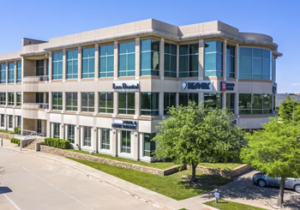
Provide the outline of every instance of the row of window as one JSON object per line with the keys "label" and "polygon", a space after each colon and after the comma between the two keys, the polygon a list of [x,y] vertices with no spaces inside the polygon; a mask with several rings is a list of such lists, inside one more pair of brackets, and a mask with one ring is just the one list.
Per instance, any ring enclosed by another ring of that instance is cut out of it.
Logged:
{"label": "row of window", "polygon": [[[13,128],[13,115],[8,115],[8,126],[6,127],[10,128]],[[0,127],[5,127],[5,116],[4,114],[0,114]],[[21,116],[17,116],[17,122],[16,126],[19,127],[21,127]]]}
{"label": "row of window", "polygon": [[[11,83],[15,83],[15,63],[8,63],[8,74],[6,70],[7,67],[6,64],[0,64],[0,83],[7,83],[5,82]],[[17,62],[17,70],[16,81],[17,83],[21,83],[22,79],[22,67],[21,62]],[[8,81],[5,80],[7,80],[6,76],[8,76]],[[8,75],[6,75],[7,73]]]}
{"label": "row of window", "polygon": [[[150,140],[155,137],[155,134],[144,134],[143,156],[148,156],[148,157],[152,156],[152,154],[156,149],[156,145],[154,141]],[[131,152],[131,144],[132,146],[131,137],[131,131],[123,130],[121,132],[121,152],[130,154]],[[110,150],[111,146],[110,135],[111,130],[106,128],[102,128],[101,131],[101,143],[100,148],[106,150]],[[90,127],[83,127],[82,132],[83,132],[81,136],[83,137],[83,146],[89,147],[91,146],[92,136],[92,128]],[[73,145],[75,142],[75,125],[67,125],[66,132],[66,137]],[[53,123],[53,137],[56,138],[60,138],[60,124],[58,123]]]}
{"label": "row of window", "polygon": [[[22,105],[22,101],[21,94],[20,92],[15,93],[13,92],[8,92],[7,94],[4,92],[0,92],[0,105],[5,105],[14,106],[15,104],[15,100],[14,96],[16,93],[16,106],[20,106]],[[7,104],[6,101],[6,96],[7,98]]]}

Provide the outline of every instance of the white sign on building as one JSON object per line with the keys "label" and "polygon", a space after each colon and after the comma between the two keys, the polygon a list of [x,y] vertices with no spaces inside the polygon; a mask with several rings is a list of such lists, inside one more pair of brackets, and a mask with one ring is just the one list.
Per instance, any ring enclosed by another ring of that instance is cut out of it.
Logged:
{"label": "white sign on building", "polygon": [[139,81],[117,81],[113,82],[113,90],[119,92],[136,92],[140,90],[139,83]]}

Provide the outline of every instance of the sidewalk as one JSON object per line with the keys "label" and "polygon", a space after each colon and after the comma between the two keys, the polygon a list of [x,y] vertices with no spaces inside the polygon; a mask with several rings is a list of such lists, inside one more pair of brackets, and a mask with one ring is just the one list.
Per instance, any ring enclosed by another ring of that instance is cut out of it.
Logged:
{"label": "sidewalk", "polygon": [[[21,151],[19,147],[14,144],[11,144],[9,140],[4,140],[3,148],[9,149],[23,154],[25,155],[29,155],[50,160],[55,162],[59,164],[62,164],[75,170],[79,171],[87,176],[89,176],[109,185],[122,191],[136,198],[152,204],[152,205],[162,209],[179,210],[177,209],[185,208],[191,210],[207,210],[212,209],[202,204],[205,202],[214,199],[212,192],[179,201],[173,199],[136,185],[98,170],[92,168],[60,156],[44,153],[26,149],[26,148]],[[260,200],[248,199],[233,198],[228,191],[232,191],[235,193],[240,193],[234,190],[236,187],[239,188],[239,184],[238,181],[249,177],[249,174],[245,174],[238,179],[226,185],[219,188],[220,191],[223,192],[227,200],[229,200],[250,205],[267,209],[272,209],[264,202]]]}

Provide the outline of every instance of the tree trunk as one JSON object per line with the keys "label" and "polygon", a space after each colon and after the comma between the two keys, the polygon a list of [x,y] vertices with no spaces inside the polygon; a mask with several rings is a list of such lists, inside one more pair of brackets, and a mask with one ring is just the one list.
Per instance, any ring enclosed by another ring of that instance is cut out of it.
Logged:
{"label": "tree trunk", "polygon": [[278,197],[277,202],[277,206],[282,207],[283,207],[284,195],[285,178],[286,179],[285,177],[281,177],[280,186]]}
{"label": "tree trunk", "polygon": [[192,174],[191,181],[192,183],[195,179],[196,171],[196,168],[198,164],[192,163],[191,166],[192,170]]}

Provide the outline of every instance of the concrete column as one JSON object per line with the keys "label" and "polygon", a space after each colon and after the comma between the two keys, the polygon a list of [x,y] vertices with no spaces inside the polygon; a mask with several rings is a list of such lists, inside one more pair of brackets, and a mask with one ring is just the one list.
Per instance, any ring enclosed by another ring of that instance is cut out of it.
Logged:
{"label": "concrete column", "polygon": [[92,131],[91,132],[91,139],[92,151],[97,152],[97,131],[96,127],[91,128]]}
{"label": "concrete column", "polygon": [[225,82],[227,78],[227,40],[224,40],[223,45],[223,76]]}
{"label": "concrete column", "polygon": [[[102,135],[102,129],[97,129],[96,133],[97,131],[97,141],[98,147],[97,145],[98,154],[101,149],[102,139],[102,137],[101,139]],[[110,150],[111,148],[111,138],[110,139]],[[111,137],[111,133],[110,132],[110,137]]]}
{"label": "concrete column", "polygon": [[78,81],[80,81],[82,77],[82,51],[81,47],[78,47]]}
{"label": "concrete column", "polygon": [[135,79],[139,79],[140,73],[140,40],[138,36],[135,40]]}
{"label": "concrete column", "polygon": [[159,64],[160,76],[161,80],[164,80],[164,50],[165,42],[163,38],[161,38],[159,52]]}
{"label": "concrete column", "polygon": [[13,115],[13,128],[15,128],[17,124],[16,121],[16,117],[17,116]]}
{"label": "concrete column", "polygon": [[138,132],[132,132],[132,136],[131,136],[133,139],[133,145],[131,146],[133,154],[133,159],[137,161],[139,160],[139,143],[138,145],[139,141],[138,142],[139,137]]}
{"label": "concrete column", "polygon": [[64,83],[66,79],[67,62],[66,49],[63,49],[63,64],[61,65],[63,65],[62,69],[63,73],[63,79],[62,77]]}
{"label": "concrete column", "polygon": [[99,99],[98,98],[99,94],[97,91],[93,94],[95,94],[94,103],[94,108],[95,110],[94,114],[95,116],[98,112],[99,114]]}
{"label": "concrete column", "polygon": [[46,123],[47,123],[46,130],[47,128],[46,135],[47,137],[51,137],[51,127],[49,119]]}
{"label": "concrete column", "polygon": [[81,92],[78,92],[77,105],[78,106],[77,110],[77,114],[79,114],[81,111]]}
{"label": "concrete column", "polygon": [[6,85],[8,85],[8,72],[9,74],[8,69],[8,64],[10,63],[6,62]]}
{"label": "concrete column", "polygon": [[[43,92],[43,103],[46,103],[47,99],[47,93],[45,92]],[[23,98],[23,97],[22,96],[22,98]]]}
{"label": "concrete column", "polygon": [[52,110],[52,92],[49,92],[48,96],[49,94],[49,102],[48,109],[51,110]]}
{"label": "concrete column", "polygon": [[118,76],[118,63],[119,55],[118,57],[119,52],[118,45],[118,41],[115,41],[114,44],[114,80],[117,80]]}
{"label": "concrete column", "polygon": [[226,92],[223,92],[222,95],[222,108],[226,108]]}
{"label": "concrete column", "polygon": [[164,93],[162,90],[159,94],[159,115],[162,116],[164,115]]}
{"label": "concrete column", "polygon": [[60,124],[60,139],[64,139],[64,124]]}
{"label": "concrete column", "polygon": [[62,113],[64,113],[66,109],[66,93],[64,90],[62,93]]}
{"label": "concrete column", "polygon": [[237,115],[239,114],[239,93],[236,92],[235,94],[234,107],[234,114]]}
{"label": "concrete column", "polygon": [[52,52],[49,52],[49,62],[48,60],[49,64],[49,76],[48,74],[49,83],[51,83],[52,77]]}
{"label": "concrete column", "polygon": [[16,92],[12,93],[14,94],[14,102],[13,107],[15,107],[17,103],[17,93]]}
{"label": "concrete column", "polygon": [[68,125],[64,125],[64,139],[66,139],[67,141],[68,137]]}
{"label": "concrete column", "polygon": [[80,128],[80,142],[79,140],[80,144],[80,147],[83,147],[84,145],[84,129],[81,125]]}
{"label": "concrete column", "polygon": [[176,96],[176,106],[180,105],[179,104],[179,93],[177,91]]}
{"label": "concrete column", "polygon": [[117,155],[117,131],[113,129],[111,131],[111,146],[112,156],[116,157]]}
{"label": "concrete column", "polygon": [[17,61],[14,61],[14,85],[16,85],[17,81]]}
{"label": "concrete column", "polygon": [[6,100],[5,107],[8,106],[8,92],[4,93],[6,94],[6,99],[5,97]]}
{"label": "concrete column", "polygon": [[137,118],[140,114],[140,92],[135,92],[135,114],[134,119],[138,119]]}
{"label": "concrete column", "polygon": [[138,134],[139,138],[139,142],[138,140],[139,144],[139,158],[140,160],[143,156],[144,158],[144,133],[140,133]]}
{"label": "concrete column", "polygon": [[41,131],[46,137],[47,135],[47,128],[46,130],[47,126],[47,121],[43,120],[41,122],[42,126],[42,130]]}
{"label": "concrete column", "polygon": [[99,69],[100,71],[99,66],[99,46],[97,43],[95,46],[95,81],[97,81],[99,77]]}
{"label": "concrete column", "polygon": [[205,48],[204,40],[199,40],[199,58],[198,56],[199,61],[198,74],[198,78],[199,80],[203,80],[204,74],[204,46]]}
{"label": "concrete column", "polygon": [[114,109],[113,113],[113,117],[115,117],[118,113],[118,92],[113,92],[113,101],[114,99],[113,107],[113,111]]}
{"label": "concrete column", "polygon": [[22,79],[21,80],[23,85],[24,71],[24,62],[25,60],[22,56],[21,58],[21,75]]}
{"label": "concrete column", "polygon": [[54,136],[54,124],[52,123],[50,123],[50,134],[51,132],[50,137],[53,138]]}
{"label": "concrete column", "polygon": [[79,126],[75,126],[75,147],[76,145],[79,150],[80,147],[80,130]]}
{"label": "concrete column", "polygon": [[235,49],[235,75],[236,81],[238,81],[239,75],[239,46],[240,45],[236,44]]}
{"label": "concrete column", "polygon": [[177,78],[179,78],[179,45],[177,45],[177,49],[176,53],[177,51],[176,62],[176,70],[177,74],[176,72]]}

